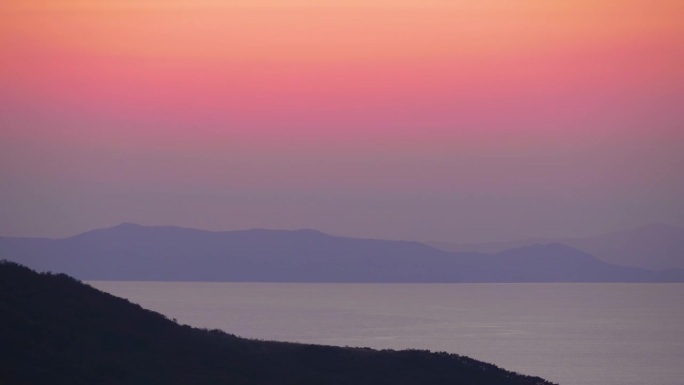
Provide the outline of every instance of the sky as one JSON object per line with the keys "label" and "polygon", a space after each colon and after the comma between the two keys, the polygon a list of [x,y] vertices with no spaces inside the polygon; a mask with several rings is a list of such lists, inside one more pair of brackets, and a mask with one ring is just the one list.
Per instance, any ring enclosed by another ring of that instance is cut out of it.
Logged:
{"label": "sky", "polygon": [[684,22],[684,6],[680,1],[660,0],[468,0],[232,0],[96,0],[7,0],[0,3],[0,235],[61,237],[122,222],[229,230],[253,228],[313,228],[337,235],[431,241],[469,242],[591,235],[656,223],[684,225]]}

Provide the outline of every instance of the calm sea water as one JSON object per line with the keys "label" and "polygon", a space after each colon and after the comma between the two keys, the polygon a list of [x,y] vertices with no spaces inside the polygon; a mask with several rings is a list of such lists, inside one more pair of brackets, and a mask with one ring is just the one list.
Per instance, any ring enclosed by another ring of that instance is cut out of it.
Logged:
{"label": "calm sea water", "polygon": [[361,346],[398,349],[416,348],[451,352],[466,355],[526,374],[537,375],[564,385],[684,385],[684,284],[289,284],[253,283],[143,282],[89,282],[96,287],[193,326],[220,329],[245,337],[344,346]]}

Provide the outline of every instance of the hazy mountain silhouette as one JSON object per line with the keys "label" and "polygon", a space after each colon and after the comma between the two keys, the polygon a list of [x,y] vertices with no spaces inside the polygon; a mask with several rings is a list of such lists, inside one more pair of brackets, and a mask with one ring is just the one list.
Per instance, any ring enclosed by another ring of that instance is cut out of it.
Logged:
{"label": "hazy mountain silhouette", "polygon": [[99,384],[196,384],[229,384],[234,385],[289,384],[307,385],[320,384],[465,385],[552,385],[541,378],[521,375],[464,356],[415,350],[399,351],[350,348],[248,340],[216,330],[209,331],[179,325],[159,314],[95,289],[65,275],[39,274],[17,264],[0,261],[0,378],[0,383],[17,385],[54,384],[86,385]]}
{"label": "hazy mountain silhouette", "polygon": [[681,274],[675,271],[661,274],[651,271],[607,264],[589,254],[558,243],[522,247],[495,254],[463,253],[446,252],[417,242],[360,239],[331,236],[314,230],[253,230],[216,232],[168,226],[149,227],[132,224],[123,224],[115,227],[91,231],[65,239],[0,238],[0,257],[19,262],[42,271],[65,272],[81,279],[96,280],[152,280],[306,282],[603,282],[646,282],[666,279],[678,281]]}
{"label": "hazy mountain silhouette", "polygon": [[504,242],[498,242],[467,244],[457,244],[446,242],[428,242],[427,244],[445,251],[496,253],[512,248],[542,243],[556,242],[563,243],[589,253],[608,263],[627,266],[654,270],[671,269],[684,269],[684,228],[670,225],[649,225],[628,230],[590,237],[557,239],[535,239]]}
{"label": "hazy mountain silhouette", "polygon": [[532,238],[530,239],[507,241],[484,242],[480,243],[457,243],[442,241],[435,241],[423,242],[428,245],[444,251],[455,252],[469,252],[490,254],[499,253],[511,249],[539,244],[560,243],[559,241],[551,238]]}
{"label": "hazy mountain silhouette", "polygon": [[684,228],[666,225],[650,225],[600,236],[570,239],[566,243],[595,255],[606,262],[650,269],[662,269],[673,268],[684,269]]}

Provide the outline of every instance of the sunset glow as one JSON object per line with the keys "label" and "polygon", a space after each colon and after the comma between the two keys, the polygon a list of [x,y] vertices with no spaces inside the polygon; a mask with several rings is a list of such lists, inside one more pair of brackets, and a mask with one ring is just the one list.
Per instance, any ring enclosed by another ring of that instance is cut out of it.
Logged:
{"label": "sunset glow", "polygon": [[[170,1],[9,1],[0,4],[0,145],[3,177],[15,182],[4,194],[13,198],[26,189],[59,185],[79,196],[76,185],[93,183],[127,191],[138,188],[228,194],[227,200],[239,205],[232,192],[253,196],[285,194],[342,200],[352,206],[377,194],[402,190],[401,206],[416,196],[439,196],[439,201],[471,206],[455,192],[476,196],[494,191],[522,196],[573,194],[582,207],[600,207],[612,193],[620,192],[608,216],[644,201],[659,201],[653,212],[641,209],[596,225],[602,229],[642,221],[672,220],[676,215],[668,207],[684,189],[679,166],[684,165],[680,151],[684,138],[684,7],[680,1],[661,0],[529,1],[240,0]],[[313,209],[290,221],[273,220],[265,213],[246,214],[245,225],[272,227],[321,226],[344,233],[365,220],[360,216],[343,226]],[[214,228],[243,227],[236,221],[199,216],[192,224]],[[24,233],[31,227],[29,219],[2,223],[7,232]],[[416,228],[380,230],[381,222],[370,234],[409,237]],[[452,222],[439,220],[434,231],[444,238],[459,231]],[[174,219],[147,212],[140,221],[154,223]],[[516,202],[504,212],[525,213],[529,205]],[[532,232],[545,229],[542,221],[528,224]],[[511,224],[496,237],[514,236]],[[348,191],[344,198],[326,195],[331,191]],[[91,227],[79,218],[73,228]],[[578,221],[570,231],[584,228]],[[14,208],[3,208],[15,218]]]}

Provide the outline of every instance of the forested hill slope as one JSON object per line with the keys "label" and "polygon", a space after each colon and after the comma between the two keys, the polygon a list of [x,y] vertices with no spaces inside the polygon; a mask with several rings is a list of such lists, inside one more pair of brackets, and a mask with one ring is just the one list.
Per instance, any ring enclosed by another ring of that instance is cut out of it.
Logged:
{"label": "forested hill slope", "polygon": [[551,384],[539,378],[520,375],[459,355],[421,351],[378,351],[369,349],[332,347],[244,339],[218,331],[203,330],[177,324],[161,315],[124,300],[99,291],[66,275],[40,274],[14,263],[1,261],[0,269],[0,383],[18,385],[61,384],[142,384],[245,384],[327,384],[403,384],[498,385]]}

